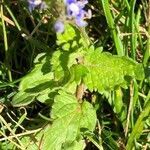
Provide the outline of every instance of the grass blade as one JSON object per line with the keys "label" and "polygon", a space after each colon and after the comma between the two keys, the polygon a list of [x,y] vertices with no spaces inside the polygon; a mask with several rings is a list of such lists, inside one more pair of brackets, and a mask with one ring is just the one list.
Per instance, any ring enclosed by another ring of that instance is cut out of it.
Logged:
{"label": "grass blade", "polygon": [[112,35],[112,37],[114,41],[114,42],[118,55],[123,56],[124,54],[123,46],[120,38],[119,37],[118,32],[116,28],[116,26],[114,22],[114,18],[112,16],[108,0],[102,0],[102,4],[106,19]]}

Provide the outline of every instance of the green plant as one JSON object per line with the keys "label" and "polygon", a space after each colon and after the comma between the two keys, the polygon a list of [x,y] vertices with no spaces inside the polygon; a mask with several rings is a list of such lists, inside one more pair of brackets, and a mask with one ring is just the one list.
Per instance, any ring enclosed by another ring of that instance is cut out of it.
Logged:
{"label": "green plant", "polygon": [[[129,150],[136,149],[149,148],[150,104],[150,94],[149,89],[150,85],[149,58],[149,36],[142,36],[141,29],[141,18],[144,20],[141,9],[135,0],[127,1],[118,1],[98,0],[88,4],[90,8],[94,7],[98,14],[94,12],[95,17],[86,30],[76,25],[72,20],[55,15],[48,21],[47,17],[52,11],[47,9],[41,13],[38,10],[33,12],[32,17],[30,12],[26,10],[26,4],[21,2],[16,3],[22,16],[17,16],[15,11],[13,10],[14,6],[9,3],[3,1],[1,5],[1,13],[2,19],[0,23],[0,36],[3,40],[0,44],[4,44],[2,56],[2,60],[0,68],[0,93],[3,93],[0,97],[0,121],[1,125],[0,134],[0,149],[21,149],[34,150],[38,149],[47,150],[63,150],[104,149],[108,150],[125,149]],[[55,34],[53,30],[51,21],[57,20],[55,17],[59,17],[65,30]],[[103,33],[97,28],[99,24],[98,20],[105,19],[105,23],[101,23],[105,29]],[[11,22],[5,15],[10,16],[13,22],[15,27],[8,27],[6,21]],[[28,28],[26,25],[26,19],[31,21],[34,24]],[[52,0],[48,7],[52,9],[55,3]],[[143,5],[146,13],[148,6],[144,0]],[[84,19],[79,17],[80,21],[84,21]],[[49,22],[44,25],[43,21]],[[99,37],[95,40],[97,33]],[[137,7],[137,15],[135,9]],[[149,35],[149,25],[148,27],[148,33]],[[13,35],[16,39],[12,39]]]}

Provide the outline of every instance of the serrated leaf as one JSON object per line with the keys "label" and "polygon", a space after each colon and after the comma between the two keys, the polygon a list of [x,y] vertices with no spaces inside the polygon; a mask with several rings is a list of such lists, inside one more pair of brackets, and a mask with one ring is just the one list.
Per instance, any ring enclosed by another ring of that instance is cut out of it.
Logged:
{"label": "serrated leaf", "polygon": [[89,51],[84,58],[84,64],[88,69],[89,72],[85,78],[84,76],[84,83],[88,88],[89,90],[94,91],[92,90],[97,90],[101,92],[111,90],[118,86],[125,87],[123,88],[127,87],[127,83],[129,82],[131,78],[136,78],[134,79],[140,80],[144,78],[144,70],[141,64],[139,64],[130,59],[126,57],[124,57],[114,56],[109,53],[100,53],[99,50],[95,50],[95,52],[92,48],[92,50],[89,50]]}
{"label": "serrated leaf", "polygon": [[[56,96],[54,104],[52,108],[52,110],[51,115],[54,120],[52,126],[46,134],[45,137],[44,145],[43,146],[43,150],[50,150],[48,149],[55,150],[55,149],[59,150],[63,149],[64,146],[68,145],[72,146],[72,143],[76,141],[77,144],[81,139],[81,135],[80,130],[81,128],[85,128],[91,130],[92,132],[95,127],[96,121],[96,113],[94,109],[91,104],[87,102],[84,102],[81,104],[80,105],[74,95],[66,93],[61,91],[60,94],[61,95]],[[74,148],[71,149],[74,150]]]}

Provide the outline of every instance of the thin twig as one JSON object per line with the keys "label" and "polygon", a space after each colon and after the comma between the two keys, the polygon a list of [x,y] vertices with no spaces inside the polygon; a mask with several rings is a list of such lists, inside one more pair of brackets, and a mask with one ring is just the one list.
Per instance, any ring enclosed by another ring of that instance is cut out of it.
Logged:
{"label": "thin twig", "polygon": [[6,113],[7,115],[11,120],[13,122],[18,126],[16,127],[19,127],[24,130],[25,130],[25,128],[19,124],[17,123],[19,122],[17,122],[12,118],[8,112]]}
{"label": "thin twig", "polygon": [[4,136],[6,138],[3,140],[8,140],[20,149],[23,150],[24,150],[24,148],[12,140],[10,139],[12,138],[7,137],[4,133],[0,131],[0,134]]}
{"label": "thin twig", "polygon": [[[0,141],[4,141],[5,140],[14,138],[27,135],[31,134],[36,133],[42,130],[42,128],[40,128],[35,130],[29,131],[28,131],[21,133],[10,136],[7,136],[6,138],[6,136],[3,138],[0,139]],[[4,135],[3,134],[3,136],[4,136]]]}
{"label": "thin twig", "polygon": [[13,131],[3,117],[0,115],[0,121],[2,121],[5,125],[7,128],[16,139],[22,147],[23,147],[23,146],[22,142],[21,142]]}
{"label": "thin twig", "polygon": [[34,33],[37,32],[38,29],[42,24],[44,17],[43,17],[36,26],[31,33],[30,36],[33,36]]}

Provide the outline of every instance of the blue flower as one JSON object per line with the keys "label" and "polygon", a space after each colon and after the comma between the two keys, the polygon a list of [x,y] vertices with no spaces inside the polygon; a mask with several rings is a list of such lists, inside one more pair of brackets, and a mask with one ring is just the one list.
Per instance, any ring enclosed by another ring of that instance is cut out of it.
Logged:
{"label": "blue flower", "polygon": [[76,24],[81,27],[83,27],[87,25],[87,22],[84,20],[87,18],[91,18],[91,11],[88,11],[88,12],[84,10],[85,5],[88,3],[88,0],[64,0],[65,2],[67,13],[67,18],[70,19],[74,19]]}
{"label": "blue flower", "polygon": [[[69,20],[74,20],[77,26],[78,25],[80,27],[85,27],[87,24],[88,23],[84,20],[86,19],[88,19],[86,18],[90,19],[92,15],[91,16],[91,12],[90,10],[86,11],[84,9],[85,6],[88,2],[88,0],[64,0],[64,2],[66,9],[66,18]],[[55,31],[61,33],[64,31],[64,26],[63,22],[62,22],[58,20],[58,21],[55,22],[54,27]]]}
{"label": "blue flower", "polygon": [[81,8],[80,12],[75,19],[76,24],[81,27],[87,26],[87,21],[86,23],[85,19],[90,19],[92,16],[91,10],[86,11],[82,9]]}
{"label": "blue flower", "polygon": [[64,4],[67,5],[73,3],[77,2],[75,1],[77,0],[64,0]]}
{"label": "blue flower", "polygon": [[86,13],[87,12],[81,9],[79,14],[76,16],[75,21],[78,26],[83,27],[87,25],[87,23],[84,19]]}
{"label": "blue flower", "polygon": [[64,23],[59,20],[57,20],[54,25],[54,30],[58,33],[63,33],[64,29]]}
{"label": "blue flower", "polygon": [[67,14],[68,18],[76,17],[79,13],[80,11],[80,9],[76,3],[72,3],[68,5],[67,8]]}
{"label": "blue flower", "polygon": [[37,7],[40,7],[40,9],[45,9],[47,7],[46,3],[41,0],[28,0],[29,8],[30,13],[32,11]]}

